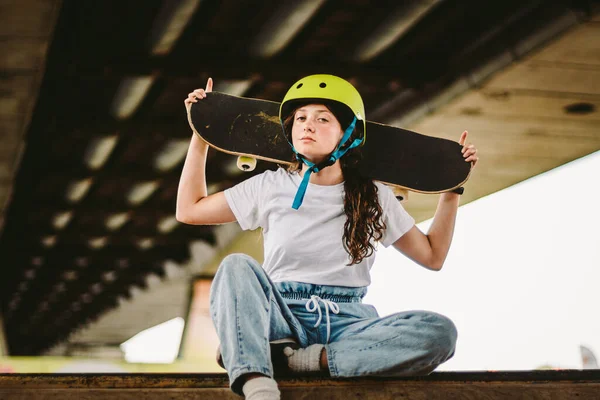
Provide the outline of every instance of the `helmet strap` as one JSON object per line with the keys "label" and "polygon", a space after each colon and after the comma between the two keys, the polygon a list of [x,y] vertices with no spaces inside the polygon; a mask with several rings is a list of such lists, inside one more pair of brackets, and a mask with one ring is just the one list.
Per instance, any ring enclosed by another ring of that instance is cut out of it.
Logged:
{"label": "helmet strap", "polygon": [[341,148],[349,139],[355,127],[357,120],[355,116],[351,124],[346,129],[342,138],[334,151],[330,154],[328,158],[317,164],[311,162],[299,153],[297,151],[288,138],[288,142],[299,160],[310,168],[305,173],[294,199],[292,208],[297,210],[302,204],[311,175],[314,172],[318,172],[327,167],[332,165],[351,149],[357,147],[363,142],[364,138],[357,138],[347,147],[341,150]]}

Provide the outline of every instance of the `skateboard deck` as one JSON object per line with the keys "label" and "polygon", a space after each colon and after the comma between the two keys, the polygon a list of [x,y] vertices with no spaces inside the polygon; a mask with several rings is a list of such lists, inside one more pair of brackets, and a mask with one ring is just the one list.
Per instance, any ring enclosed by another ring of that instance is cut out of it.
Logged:
{"label": "skateboard deck", "polygon": [[[452,190],[463,185],[469,177],[471,164],[464,161],[461,150],[462,146],[456,142],[450,140],[428,136],[404,129],[378,123],[367,121],[366,142],[362,147],[361,174],[391,186],[421,193],[439,193]],[[283,133],[278,116],[280,103],[263,100],[239,97],[217,92],[208,92],[206,98],[193,103],[188,113],[188,119],[194,131],[206,142],[217,150],[234,155],[254,158],[280,164],[292,165],[293,152]]]}

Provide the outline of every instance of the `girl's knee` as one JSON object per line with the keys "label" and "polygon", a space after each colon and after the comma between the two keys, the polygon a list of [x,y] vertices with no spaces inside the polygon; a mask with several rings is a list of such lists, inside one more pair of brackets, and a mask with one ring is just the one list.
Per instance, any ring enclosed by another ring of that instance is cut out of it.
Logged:
{"label": "girl's knee", "polygon": [[238,266],[239,265],[255,264],[258,262],[246,254],[240,253],[234,253],[228,255],[224,257],[221,263],[221,266],[230,265]]}
{"label": "girl's knee", "polygon": [[226,256],[222,261],[215,275],[214,279],[217,280],[221,279],[225,276],[233,276],[238,277],[246,271],[256,273],[261,268],[257,261],[245,254],[239,253],[235,253]]}
{"label": "girl's knee", "polygon": [[457,330],[455,324],[448,317],[435,313],[428,313],[427,319],[430,323],[431,333],[431,340],[437,348],[445,350],[448,354],[452,354],[456,345],[457,335]]}
{"label": "girl's knee", "polygon": [[405,328],[407,324],[422,338],[424,347],[442,352],[452,353],[456,344],[457,336],[457,330],[455,325],[450,319],[443,315],[434,312],[426,311],[411,311],[398,314],[400,324]]}
{"label": "girl's knee", "polygon": [[230,254],[223,259],[213,279],[210,291],[210,300],[211,304],[216,301],[216,297],[228,296],[228,293],[233,293],[241,286],[246,285],[253,280],[250,278],[257,275],[257,268],[261,268],[259,264],[252,258],[244,254]]}

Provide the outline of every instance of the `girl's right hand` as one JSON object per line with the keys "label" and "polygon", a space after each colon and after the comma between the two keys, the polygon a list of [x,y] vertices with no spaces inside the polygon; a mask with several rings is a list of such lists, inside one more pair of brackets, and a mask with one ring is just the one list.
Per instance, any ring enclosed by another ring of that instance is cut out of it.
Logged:
{"label": "girl's right hand", "polygon": [[206,97],[206,93],[212,92],[213,82],[212,78],[208,78],[206,89],[197,89],[187,95],[189,96],[184,100],[185,107],[188,112],[191,107],[192,103],[197,103],[198,99],[202,99]]}

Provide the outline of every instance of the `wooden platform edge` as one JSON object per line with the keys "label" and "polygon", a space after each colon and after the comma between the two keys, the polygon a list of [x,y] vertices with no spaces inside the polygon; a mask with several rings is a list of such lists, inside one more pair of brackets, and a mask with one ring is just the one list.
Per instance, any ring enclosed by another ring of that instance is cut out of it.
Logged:
{"label": "wooden platform edge", "polygon": [[[177,373],[133,374],[25,374],[12,373],[8,374],[0,374],[0,389],[90,389],[94,388],[103,389],[160,388],[224,388],[229,386],[227,374],[201,374]],[[373,377],[355,378],[339,378],[305,377],[278,379],[280,387],[305,385],[313,387],[349,386],[365,386],[395,384],[425,384],[446,383],[461,384],[494,383],[500,385],[504,383],[568,384],[585,383],[597,384],[600,390],[600,370],[537,370],[530,371],[474,372],[440,372],[418,377],[388,378]]]}

